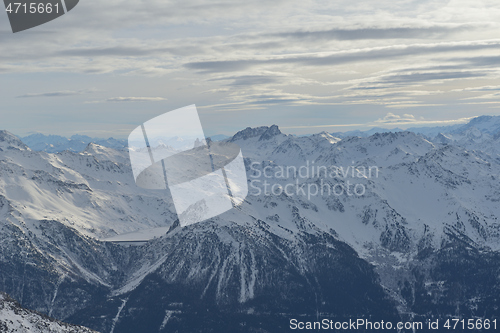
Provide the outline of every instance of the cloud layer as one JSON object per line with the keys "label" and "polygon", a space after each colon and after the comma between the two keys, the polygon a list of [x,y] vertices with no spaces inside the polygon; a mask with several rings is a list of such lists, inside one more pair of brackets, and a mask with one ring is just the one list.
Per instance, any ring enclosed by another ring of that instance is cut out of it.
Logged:
{"label": "cloud layer", "polygon": [[[88,114],[103,123],[119,122],[121,134],[138,122],[171,109],[197,103],[210,131],[228,134],[247,126],[276,123],[289,128],[312,128],[330,123],[355,127],[360,124],[425,124],[499,112],[500,102],[496,87],[500,86],[498,29],[500,20],[500,3],[492,0],[464,0],[352,1],[213,1],[189,0],[177,1],[87,0],[61,19],[22,33],[10,34],[6,23],[0,26],[0,39],[6,52],[0,53],[0,75],[15,83],[0,91],[5,107],[22,112],[6,118],[6,124],[21,131],[44,131],[40,113],[74,126],[74,130],[85,131],[81,115]],[[140,113],[136,112],[137,102],[164,102],[146,103]],[[36,121],[28,122],[30,112],[38,114]]]}

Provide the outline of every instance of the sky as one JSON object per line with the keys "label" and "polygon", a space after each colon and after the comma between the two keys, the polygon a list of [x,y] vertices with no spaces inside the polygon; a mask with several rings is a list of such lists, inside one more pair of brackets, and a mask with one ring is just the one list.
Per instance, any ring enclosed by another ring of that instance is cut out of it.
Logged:
{"label": "sky", "polygon": [[149,119],[175,109],[196,103],[206,135],[223,134],[231,135],[242,128],[276,124],[286,133],[301,134],[345,131],[359,129],[450,125],[465,122],[479,115],[500,115],[500,3],[495,0],[404,0],[269,1],[259,0],[236,1],[164,0],[81,0],[77,7],[62,17],[41,26],[15,34],[11,32],[6,13],[0,14],[0,128],[22,136],[37,133],[65,135],[82,134],[98,137],[126,138],[132,130]]}

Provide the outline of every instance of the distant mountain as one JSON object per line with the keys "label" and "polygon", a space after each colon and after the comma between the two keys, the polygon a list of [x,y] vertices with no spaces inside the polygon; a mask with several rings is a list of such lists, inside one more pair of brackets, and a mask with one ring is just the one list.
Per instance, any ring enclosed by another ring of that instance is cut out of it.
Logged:
{"label": "distant mountain", "polygon": [[472,129],[476,129],[481,132],[493,136],[500,134],[500,116],[481,116],[479,117],[473,118],[470,122],[457,128],[452,131],[446,131],[448,132],[458,134],[462,134]]}
{"label": "distant mountain", "polygon": [[0,292],[0,332],[14,332],[37,333],[98,333],[90,329],[78,326],[66,324],[39,313],[22,308],[18,303],[5,293]]}
{"label": "distant mountain", "polygon": [[[465,131],[472,127],[480,129],[482,132],[490,134],[499,132],[499,128],[500,116],[481,116],[472,119],[466,124],[459,124],[444,126],[416,127],[412,127],[405,130],[414,133],[423,135],[430,138],[433,138],[442,133],[457,133]],[[378,127],[373,128],[365,131],[357,130],[351,131],[330,133],[336,137],[343,138],[351,136],[366,137],[370,136],[376,133],[400,132],[404,130],[398,128],[390,129]]]}
{"label": "distant mountain", "polygon": [[477,150],[495,156],[500,156],[500,116],[480,116],[472,119],[469,123],[459,126],[451,128],[441,132],[434,137],[430,137],[433,142],[447,145],[451,144],[459,146],[469,150]]}
{"label": "distant mountain", "polygon": [[105,147],[112,148],[118,150],[124,150],[127,146],[127,141],[111,138],[107,139],[93,138],[83,135],[74,135],[69,139],[65,137],[56,135],[46,135],[38,133],[21,138],[21,140],[33,150],[38,151],[44,151],[50,153],[55,153],[65,151],[80,152],[86,148],[89,143],[95,143]]}
{"label": "distant mountain", "polygon": [[415,133],[424,135],[428,137],[434,137],[439,134],[442,133],[449,133],[465,125],[463,124],[456,124],[454,125],[443,126],[425,127],[416,127],[408,128],[407,131],[410,131]]}
{"label": "distant mountain", "polygon": [[[69,139],[65,137],[56,135],[46,135],[37,133],[20,138],[25,144],[35,151],[42,151],[50,153],[55,153],[64,151],[81,152],[91,143],[93,143],[107,148],[111,148],[117,150],[122,150],[127,149],[128,145],[127,140],[110,138],[106,139],[98,138],[94,138],[84,135],[73,135]],[[169,145],[175,148],[179,148],[179,142],[180,138],[167,137],[164,144]],[[210,138],[214,141],[222,141],[231,137],[224,135],[215,135]]]}
{"label": "distant mountain", "polygon": [[351,136],[367,137],[372,135],[376,133],[386,133],[393,132],[391,133],[400,132],[404,130],[398,128],[390,129],[378,127],[375,127],[365,131],[358,130],[343,132],[339,132],[331,133],[332,136],[336,137],[343,138]]}

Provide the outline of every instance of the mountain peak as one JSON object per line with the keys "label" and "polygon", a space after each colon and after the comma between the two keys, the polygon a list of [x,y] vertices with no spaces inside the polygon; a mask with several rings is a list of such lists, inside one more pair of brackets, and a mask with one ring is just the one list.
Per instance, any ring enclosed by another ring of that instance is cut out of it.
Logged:
{"label": "mountain peak", "polygon": [[118,163],[128,163],[129,161],[128,153],[124,151],[104,146],[98,143],[90,142],[87,146],[82,152],[82,154],[87,155],[93,156],[95,158],[100,161],[110,161]]}
{"label": "mountain peak", "polygon": [[273,125],[270,127],[260,136],[259,141],[268,140],[275,136],[282,134],[277,125]]}
{"label": "mountain peak", "polygon": [[233,142],[239,140],[246,140],[255,137],[260,137],[265,133],[272,127],[274,132],[275,131],[273,127],[273,126],[277,127],[278,126],[274,125],[270,127],[266,126],[256,127],[254,128],[248,127],[238,132],[232,137],[230,141]]}
{"label": "mountain peak", "polygon": [[23,143],[18,137],[7,131],[1,129],[0,134],[0,148],[11,149],[29,150],[28,146]]}
{"label": "mountain peak", "polygon": [[83,152],[88,153],[94,155],[92,154],[98,153],[102,153],[103,151],[107,151],[107,148],[98,144],[94,143],[95,142],[90,142],[84,150]]}

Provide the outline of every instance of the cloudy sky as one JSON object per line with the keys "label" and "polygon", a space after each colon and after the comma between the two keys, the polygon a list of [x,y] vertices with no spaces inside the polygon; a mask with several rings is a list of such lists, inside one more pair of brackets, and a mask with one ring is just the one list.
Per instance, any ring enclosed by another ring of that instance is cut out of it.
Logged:
{"label": "cloudy sky", "polygon": [[269,1],[133,0],[82,0],[75,9],[58,19],[33,29],[12,34],[5,12],[0,17],[0,86],[1,128],[20,135],[37,132],[70,136],[77,133],[100,137],[125,137],[139,124],[162,113],[191,104],[197,105],[207,136],[219,133],[230,134],[248,126],[279,124],[284,132],[298,134],[342,131],[375,127],[406,127],[456,124],[482,114],[500,115],[500,3],[496,0],[404,0]]}

